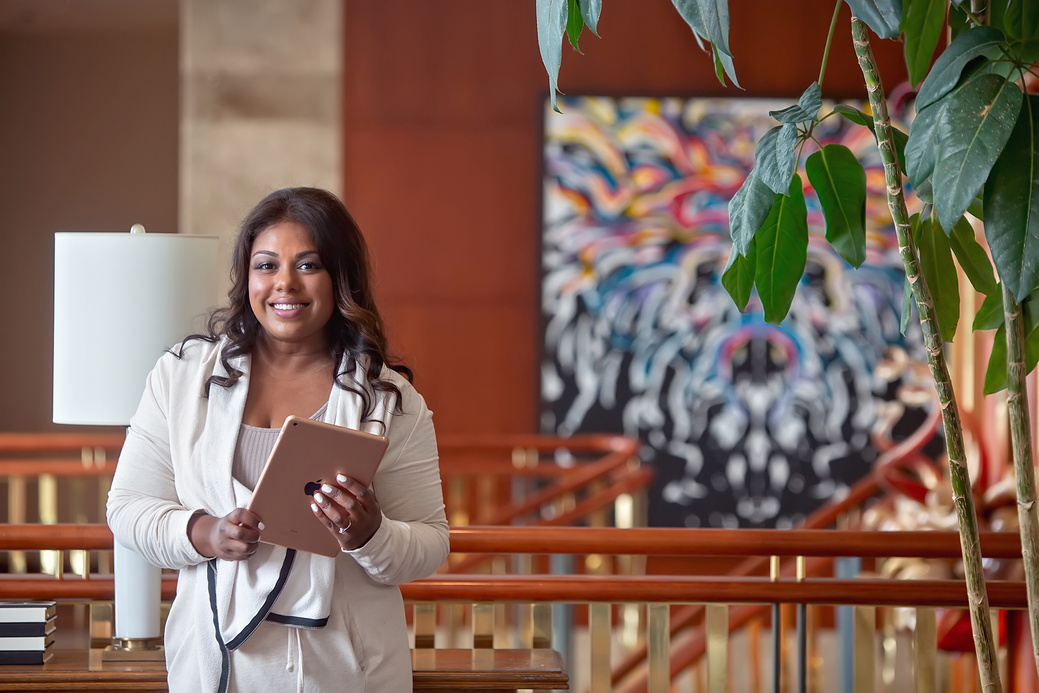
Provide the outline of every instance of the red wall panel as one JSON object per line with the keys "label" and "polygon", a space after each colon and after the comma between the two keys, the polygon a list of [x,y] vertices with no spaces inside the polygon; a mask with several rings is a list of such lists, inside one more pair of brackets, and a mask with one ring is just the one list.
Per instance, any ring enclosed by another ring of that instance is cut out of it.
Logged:
{"label": "red wall panel", "polygon": [[[548,84],[538,50],[533,2],[509,0],[378,0],[346,0],[344,42],[344,198],[368,237],[376,266],[378,294],[394,348],[415,368],[419,390],[426,396],[442,434],[536,431],[538,410],[540,175],[541,115]],[[709,55],[702,52],[669,0],[606,0],[599,26],[600,40],[585,31],[581,56],[565,46],[559,85],[566,93],[797,96],[817,75],[834,2],[819,0],[779,3],[768,0],[731,0],[731,44],[743,92],[718,85]],[[823,88],[825,96],[865,98],[865,91],[851,45],[847,7],[843,8]],[[888,87],[904,79],[900,43],[877,41],[876,51]]]}

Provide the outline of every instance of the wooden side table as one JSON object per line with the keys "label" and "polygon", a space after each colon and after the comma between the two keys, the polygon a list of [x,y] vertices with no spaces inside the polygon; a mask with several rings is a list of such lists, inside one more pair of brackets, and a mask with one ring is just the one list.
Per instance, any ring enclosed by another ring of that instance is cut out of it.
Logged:
{"label": "wooden side table", "polygon": [[[452,691],[489,692],[523,689],[568,690],[568,676],[560,654],[550,649],[497,650],[493,649],[412,649],[414,690],[441,693]],[[47,665],[0,665],[0,691],[130,691],[167,692],[166,669],[163,663],[114,663],[101,661],[101,650],[65,649],[56,651]]]}

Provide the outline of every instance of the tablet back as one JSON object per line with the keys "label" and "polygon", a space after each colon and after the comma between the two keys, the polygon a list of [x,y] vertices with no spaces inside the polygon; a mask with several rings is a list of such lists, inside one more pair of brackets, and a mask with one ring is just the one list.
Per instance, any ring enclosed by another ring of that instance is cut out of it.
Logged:
{"label": "tablet back", "polygon": [[370,485],[388,444],[387,438],[291,415],[286,420],[247,507],[261,517],[265,527],[260,541],[332,557],[340,552],[339,544],[310,508],[314,494],[323,482],[335,482],[336,475],[342,473],[366,486]]}

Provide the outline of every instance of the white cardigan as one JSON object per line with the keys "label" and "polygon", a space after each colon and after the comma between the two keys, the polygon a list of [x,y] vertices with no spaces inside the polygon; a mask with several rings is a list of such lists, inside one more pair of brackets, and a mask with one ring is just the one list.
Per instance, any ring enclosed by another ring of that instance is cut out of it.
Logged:
{"label": "white cardigan", "polygon": [[[231,661],[215,615],[234,611],[235,604],[217,604],[207,573],[228,562],[205,558],[194,549],[187,536],[187,521],[197,509],[219,518],[245,502],[236,495],[231,469],[249,385],[249,357],[237,357],[230,364],[244,373],[232,388],[211,385],[208,399],[202,393],[211,374],[227,375],[218,358],[224,345],[194,340],[185,345],[181,359],[167,352],[150,373],[138,411],[131,421],[108,498],[108,520],[116,539],[156,565],[180,571],[176,596],[167,621],[164,636],[170,691],[225,691]],[[404,378],[386,367],[382,375],[400,388],[403,414],[393,415],[394,397],[375,392],[377,422],[358,425],[360,397],[333,385],[325,421],[385,435],[390,444],[372,484],[384,514],[379,530],[362,548],[342,553],[335,561],[331,624],[346,624],[350,649],[330,670],[329,690],[411,691],[410,654],[399,584],[432,574],[447,557],[449,546],[432,415],[421,396]],[[363,386],[363,370],[358,367],[354,383]],[[324,628],[313,637],[335,637],[341,634],[324,634]]]}

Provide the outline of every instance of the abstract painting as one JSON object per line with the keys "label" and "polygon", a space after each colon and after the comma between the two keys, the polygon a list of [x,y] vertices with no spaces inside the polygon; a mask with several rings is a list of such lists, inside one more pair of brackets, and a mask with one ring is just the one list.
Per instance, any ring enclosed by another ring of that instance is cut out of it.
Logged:
{"label": "abstract painting", "polygon": [[892,397],[891,388],[874,378],[874,368],[894,351],[917,359],[923,351],[915,317],[904,335],[899,328],[904,276],[884,196],[883,174],[871,132],[835,117],[824,119],[812,133],[820,146],[839,141],[864,158],[867,170],[867,260],[855,271],[825,242],[823,214],[802,170],[809,213],[810,242],[807,267],[788,317],[779,326],[765,323],[755,296],[741,315],[720,283],[730,249],[727,204],[753,166],[756,141],[775,123],[767,113],[788,103],[757,99],[561,97],[561,115],[545,108],[543,166],[541,424],[543,432],[566,436],[588,432],[620,432],[643,441],[643,460],[657,470],[649,501],[649,522],[653,526],[792,527],[818,506],[841,495],[868,471],[877,454],[869,438],[883,402]]}

